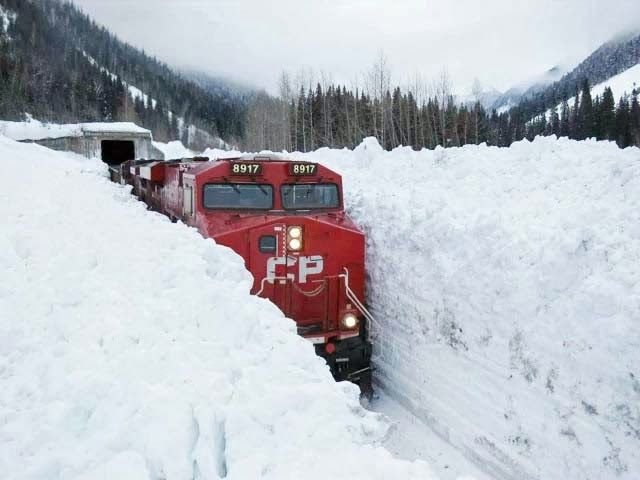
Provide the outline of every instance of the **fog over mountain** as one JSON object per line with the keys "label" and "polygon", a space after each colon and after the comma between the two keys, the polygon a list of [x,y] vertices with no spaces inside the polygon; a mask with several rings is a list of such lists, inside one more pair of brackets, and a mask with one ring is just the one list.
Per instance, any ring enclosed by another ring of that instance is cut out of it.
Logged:
{"label": "fog over mountain", "polygon": [[274,91],[279,73],[283,70],[296,71],[306,67],[329,74],[336,82],[351,83],[370,67],[380,49],[388,55],[395,79],[401,83],[418,72],[429,78],[446,66],[458,90],[468,89],[476,76],[486,85],[504,91],[559,64],[575,65],[600,45],[617,33],[640,25],[640,3],[635,0],[540,0],[533,2],[516,2],[505,0],[439,2],[375,0],[277,0],[266,2],[258,0],[192,0],[188,2],[165,0],[73,0],[83,9],[124,39],[177,66],[230,77]]}

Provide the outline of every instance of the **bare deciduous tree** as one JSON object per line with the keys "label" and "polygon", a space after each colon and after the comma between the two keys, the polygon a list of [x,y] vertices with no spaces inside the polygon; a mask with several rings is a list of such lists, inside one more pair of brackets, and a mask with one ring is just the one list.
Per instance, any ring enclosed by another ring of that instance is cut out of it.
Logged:
{"label": "bare deciduous tree", "polygon": [[436,101],[438,102],[440,109],[440,125],[442,146],[446,147],[448,142],[447,135],[447,124],[446,119],[447,106],[451,92],[451,80],[448,72],[446,68],[443,68],[436,81],[435,88]]}

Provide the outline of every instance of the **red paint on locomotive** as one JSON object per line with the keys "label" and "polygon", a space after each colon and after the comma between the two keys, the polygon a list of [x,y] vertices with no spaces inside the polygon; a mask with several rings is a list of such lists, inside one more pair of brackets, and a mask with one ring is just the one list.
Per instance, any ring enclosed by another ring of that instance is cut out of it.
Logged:
{"label": "red paint on locomotive", "polygon": [[316,352],[325,358],[337,380],[348,379],[360,384],[363,389],[370,390],[370,362],[371,347],[367,339],[364,299],[364,276],[365,240],[363,234],[344,212],[341,175],[319,164],[293,161],[281,158],[256,156],[212,161],[202,158],[155,162],[145,161],[130,161],[121,165],[118,172],[119,182],[131,184],[136,195],[153,209],[196,228],[202,235],[230,248],[240,255],[254,278],[252,292],[270,300],[298,324],[298,332],[316,345]]}

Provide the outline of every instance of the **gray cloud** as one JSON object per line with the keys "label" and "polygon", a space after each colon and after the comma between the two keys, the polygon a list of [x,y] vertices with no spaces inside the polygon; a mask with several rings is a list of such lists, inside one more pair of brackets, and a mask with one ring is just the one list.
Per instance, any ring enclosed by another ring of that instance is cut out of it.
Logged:
{"label": "gray cloud", "polygon": [[395,82],[402,83],[417,73],[433,78],[445,66],[458,89],[465,89],[476,76],[484,83],[502,89],[539,74],[557,64],[574,64],[618,32],[640,27],[640,1],[631,0],[304,0],[73,0],[76,4],[123,39],[175,66],[193,68],[273,90],[280,72],[286,70],[294,72],[303,68],[330,73],[333,80],[350,83],[369,68],[381,49],[390,61]]}

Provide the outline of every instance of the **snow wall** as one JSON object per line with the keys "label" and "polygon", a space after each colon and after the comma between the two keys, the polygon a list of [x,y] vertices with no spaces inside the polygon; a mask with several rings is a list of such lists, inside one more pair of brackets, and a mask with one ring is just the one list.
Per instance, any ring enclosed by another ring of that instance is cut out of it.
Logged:
{"label": "snow wall", "polygon": [[3,184],[0,194],[0,469],[3,479],[126,480],[271,479],[345,479],[432,478],[426,463],[398,461],[376,444],[388,427],[379,416],[361,409],[355,385],[335,383],[323,361],[315,356],[311,345],[296,335],[295,325],[269,302],[249,295],[251,278],[238,255],[201,237],[197,232],[149,211],[123,187],[108,182],[105,164],[31,145],[20,144],[0,136]]}
{"label": "snow wall", "polygon": [[369,300],[379,324],[374,327],[377,376],[383,387],[422,417],[437,433],[477,461],[494,478],[541,479],[637,479],[640,474],[640,149],[621,150],[612,143],[578,142],[553,137],[520,142],[507,149],[477,146],[416,152],[404,147],[386,153],[370,138],[353,151],[323,149],[301,157],[333,167],[344,175],[346,203],[351,214],[365,229],[368,237]]}

